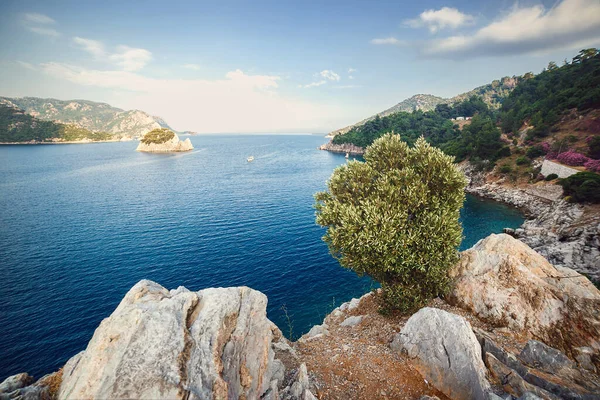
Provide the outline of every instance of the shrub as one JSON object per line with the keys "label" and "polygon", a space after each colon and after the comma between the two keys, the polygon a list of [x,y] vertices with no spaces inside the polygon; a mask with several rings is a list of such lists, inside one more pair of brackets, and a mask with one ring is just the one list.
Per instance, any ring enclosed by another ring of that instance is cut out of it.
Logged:
{"label": "shrub", "polygon": [[504,174],[508,174],[508,173],[512,172],[512,167],[510,165],[506,164],[500,166],[499,171]]}
{"label": "shrub", "polygon": [[585,164],[589,159],[585,156],[579,153],[569,150],[570,151],[563,152],[557,155],[556,159],[560,162],[567,165],[572,166],[581,166]]}
{"label": "shrub", "polygon": [[547,152],[542,145],[536,145],[529,148],[526,153],[527,157],[531,158],[531,159],[539,157],[546,154]]}
{"label": "shrub", "polygon": [[554,180],[558,178],[558,175],[554,173],[552,173],[545,177],[545,181],[550,181]]}
{"label": "shrub", "polygon": [[516,164],[519,165],[529,165],[531,162],[532,161],[528,158],[529,157],[521,156],[516,159]]}
{"label": "shrub", "polygon": [[150,143],[160,144],[164,143],[172,139],[176,135],[171,130],[164,128],[158,128],[160,129],[155,129],[145,134],[140,141],[145,144],[152,144]]}
{"label": "shrub", "polygon": [[588,153],[589,157],[596,159],[600,159],[600,135],[594,135],[596,136],[591,136],[586,139],[586,143],[588,144]]}
{"label": "shrub", "polygon": [[584,165],[584,166],[588,171],[595,172],[600,172],[600,160],[595,160],[589,159]]}
{"label": "shrub", "polygon": [[511,155],[511,151],[509,147],[507,146],[502,146],[496,153],[495,158],[498,159],[506,157],[508,157]]}
{"label": "shrub", "polygon": [[420,307],[430,299],[446,293],[449,282],[448,271],[458,260],[458,247],[462,238],[462,228],[458,218],[464,199],[465,176],[453,165],[453,158],[431,146],[421,136],[412,148],[400,139],[400,135],[386,134],[368,147],[364,156],[365,162],[352,161],[337,168],[333,173],[328,183],[328,190],[316,194],[316,222],[328,228],[323,240],[327,243],[331,253],[343,267],[350,269],[361,275],[367,275],[381,283],[383,291],[383,309],[408,311]]}
{"label": "shrub", "polygon": [[568,197],[570,197],[573,202],[585,202],[600,203],[600,175],[592,172],[580,172],[559,181],[559,183],[563,188],[563,194]]}

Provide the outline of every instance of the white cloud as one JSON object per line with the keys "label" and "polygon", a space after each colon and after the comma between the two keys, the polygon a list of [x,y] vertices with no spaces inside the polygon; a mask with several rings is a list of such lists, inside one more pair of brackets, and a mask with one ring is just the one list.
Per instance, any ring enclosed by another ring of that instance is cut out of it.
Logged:
{"label": "white cloud", "polygon": [[46,36],[55,37],[60,36],[60,33],[55,29],[47,26],[57,23],[55,20],[43,14],[35,13],[26,13],[22,15],[22,23],[25,28],[34,33]]}
{"label": "white cloud", "polygon": [[31,70],[36,70],[35,66],[33,64],[26,62],[18,60],[15,62],[24,68]]}
{"label": "white cloud", "polygon": [[427,10],[421,13],[418,18],[405,21],[405,24],[414,28],[427,27],[431,33],[435,33],[440,30],[448,28],[455,29],[461,26],[473,23],[475,18],[472,16],[461,12],[455,8],[444,7],[438,10]]}
{"label": "white cloud", "polygon": [[29,23],[36,24],[55,24],[56,22],[55,20],[51,18],[46,15],[38,13],[24,13],[23,16],[24,21]]}
{"label": "white cloud", "polygon": [[82,49],[86,51],[92,55],[96,58],[100,59],[106,57],[106,51],[102,42],[90,39],[87,39],[79,37],[74,37],[73,40],[77,45],[81,46]]}
{"label": "white cloud", "polygon": [[338,86],[333,86],[334,88],[339,89],[349,89],[361,87],[358,85],[336,85]]}
{"label": "white cloud", "polygon": [[388,37],[386,38],[376,38],[371,40],[370,42],[371,44],[380,45],[396,45],[400,46],[406,44],[406,42],[402,40],[400,40],[394,37]]}
{"label": "white cloud", "polygon": [[142,69],[152,58],[152,53],[147,50],[139,48],[133,48],[121,45],[117,47],[117,52],[109,56],[109,60],[119,66],[126,71],[136,71]]}
{"label": "white cloud", "polygon": [[57,37],[61,35],[60,34],[57,30],[51,28],[35,27],[29,26],[26,28],[32,32],[33,32],[41,35],[53,37]]}
{"label": "white cloud", "polygon": [[336,73],[332,71],[328,70],[322,70],[319,75],[324,78],[333,81],[338,81],[340,80],[340,76]]}
{"label": "white cloud", "polygon": [[73,41],[85,51],[91,54],[97,60],[108,62],[119,67],[125,71],[136,71],[142,69],[152,58],[152,53],[147,50],[139,48],[132,48],[127,46],[121,45],[116,48],[116,52],[112,53],[108,52],[102,42],[95,40],[78,37],[74,37]]}
{"label": "white cloud", "polygon": [[186,69],[195,70],[200,70],[201,68],[201,66],[197,64],[185,64],[181,66]]}
{"label": "white cloud", "polygon": [[474,57],[488,55],[502,55],[535,53],[560,49],[579,49],[583,46],[591,45],[600,43],[600,0],[564,0],[550,9],[546,9],[541,4],[529,7],[520,7],[516,5],[506,14],[488,25],[481,28],[471,35],[458,35],[428,42],[422,50],[423,54],[431,56],[457,58]]}
{"label": "white cloud", "polygon": [[350,74],[355,73],[353,72],[358,72],[356,69],[352,68],[348,68],[348,69],[347,73]]}
{"label": "white cloud", "polygon": [[325,84],[328,82],[325,80],[321,80],[308,84],[304,85],[300,85],[299,87],[308,88],[317,87]]}
{"label": "white cloud", "polygon": [[338,74],[333,71],[329,70],[324,70],[314,75],[317,77],[323,78],[308,84],[297,86],[300,88],[309,88],[321,86],[326,84],[330,81],[339,82],[341,78]]}
{"label": "white cloud", "polygon": [[353,80],[354,78],[354,76],[350,75],[348,77],[349,80]]}
{"label": "white cloud", "polygon": [[135,108],[164,117],[175,129],[205,132],[262,132],[310,130],[321,130],[334,115],[339,115],[342,110],[326,105],[315,104],[281,96],[278,92],[280,77],[267,75],[249,75],[238,69],[227,73],[223,79],[214,80],[192,79],[161,79],[149,78],[132,71],[108,71],[92,70],[61,63],[52,62],[40,65],[41,70],[55,79],[62,79],[80,85],[97,87],[119,91],[126,102],[118,105],[127,108]]}

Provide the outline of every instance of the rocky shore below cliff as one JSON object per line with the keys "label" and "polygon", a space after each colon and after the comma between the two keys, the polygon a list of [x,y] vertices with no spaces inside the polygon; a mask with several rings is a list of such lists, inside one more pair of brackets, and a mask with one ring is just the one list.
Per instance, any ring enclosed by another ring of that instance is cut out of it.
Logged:
{"label": "rocky shore below cliff", "polygon": [[446,299],[436,299],[412,315],[381,315],[378,310],[380,292],[376,291],[337,307],[325,319],[296,342],[289,342],[266,316],[267,297],[247,287],[205,289],[195,292],[180,287],[171,291],[151,281],[142,280],[130,290],[113,313],[99,325],[85,350],[73,356],[61,370],[36,381],[26,373],[11,376],[0,384],[0,399],[94,399],[117,398],[212,399],[441,399],[463,400],[536,399],[600,399],[600,292],[587,278],[568,268],[555,267],[524,243],[505,234],[489,236],[461,254],[461,261],[449,272],[454,285]]}
{"label": "rocky shore below cliff", "polygon": [[558,185],[543,181],[532,184],[516,186],[502,179],[494,181],[489,174],[476,172],[471,165],[464,163],[462,167],[470,182],[466,189],[468,193],[481,197],[505,203],[521,209],[528,218],[521,227],[515,230],[507,230],[507,232],[527,244],[550,261],[553,265],[571,268],[590,277],[596,282],[600,282],[600,205],[584,205],[569,203],[562,199],[562,188]]}
{"label": "rocky shore below cliff", "polygon": [[330,141],[320,146],[318,149],[332,152],[341,153],[345,153],[353,155],[363,155],[365,150],[362,147],[356,146],[350,143],[340,144],[334,144],[330,139]]}

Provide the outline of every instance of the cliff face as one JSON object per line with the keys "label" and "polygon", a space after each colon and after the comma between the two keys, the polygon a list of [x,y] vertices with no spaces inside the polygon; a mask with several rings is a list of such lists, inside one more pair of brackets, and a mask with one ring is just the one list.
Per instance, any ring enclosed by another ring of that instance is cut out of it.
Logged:
{"label": "cliff face", "polygon": [[183,141],[180,140],[177,134],[174,134],[173,138],[163,143],[143,143],[141,140],[136,150],[142,152],[164,153],[173,152],[181,152],[190,151],[194,148],[189,138]]}

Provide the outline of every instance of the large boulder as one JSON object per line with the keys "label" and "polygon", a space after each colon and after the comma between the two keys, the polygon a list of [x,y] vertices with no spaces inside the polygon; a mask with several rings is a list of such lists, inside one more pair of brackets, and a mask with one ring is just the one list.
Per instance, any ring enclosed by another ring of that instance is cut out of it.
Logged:
{"label": "large boulder", "polygon": [[600,347],[600,292],[587,278],[568,268],[554,267],[543,257],[523,243],[505,234],[493,234],[477,243],[474,247],[462,253],[460,262],[449,272],[454,282],[451,293],[448,297],[449,302],[469,310],[479,317],[497,325],[507,327],[514,331],[525,333],[538,338],[554,347],[564,350],[568,355],[572,355],[574,347],[589,346],[598,351]]}
{"label": "large boulder", "polygon": [[401,332],[394,337],[391,348],[406,353],[423,377],[427,380],[436,388],[453,400],[487,400],[490,386],[486,378],[486,368],[483,362],[480,345],[468,321],[462,317],[439,309],[426,307],[420,310],[409,318]]}
{"label": "large boulder", "polygon": [[257,399],[277,388],[277,380],[283,380],[283,364],[275,358],[273,343],[282,334],[266,316],[267,297],[261,293],[246,287],[208,289],[192,292],[182,287],[170,291],[151,281],[143,280],[130,290],[110,317],[102,321],[84,352],[77,355],[65,365],[59,399],[85,398],[90,399],[99,398],[206,399]]}

